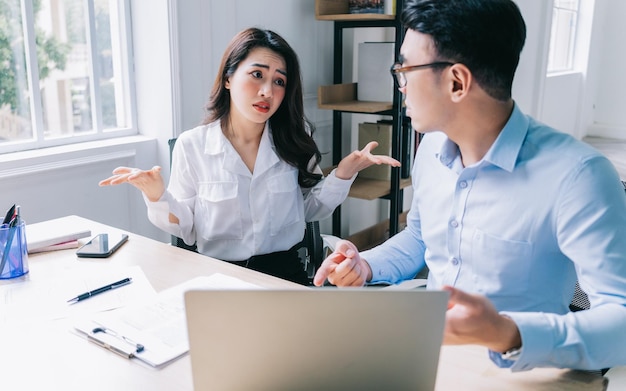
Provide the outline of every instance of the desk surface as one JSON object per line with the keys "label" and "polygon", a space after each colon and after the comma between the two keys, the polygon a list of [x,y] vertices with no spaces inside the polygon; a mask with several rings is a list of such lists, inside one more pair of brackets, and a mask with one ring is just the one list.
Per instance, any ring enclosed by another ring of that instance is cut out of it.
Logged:
{"label": "desk surface", "polygon": [[[134,361],[124,359],[108,351],[97,347],[71,333],[71,320],[59,320],[38,324],[0,327],[0,369],[2,389],[21,390],[81,390],[88,389],[141,390],[192,390],[191,365],[188,355],[159,370],[146,367]],[[27,284],[70,274],[80,276],[93,275],[109,267],[140,266],[150,282],[157,292],[201,275],[209,275],[219,272],[265,287],[304,289],[296,284],[235,266],[137,235],[130,234],[130,239],[118,252],[106,259],[77,259],[74,249],[29,255],[30,274],[14,280],[0,281],[0,284]],[[516,373],[495,367],[488,358],[484,348],[470,346],[442,347],[436,390],[471,390],[605,390],[607,380],[603,377],[582,372],[552,369],[536,369],[528,372]],[[114,228],[75,216],[60,219],[60,223],[91,229],[93,234],[120,231]]]}

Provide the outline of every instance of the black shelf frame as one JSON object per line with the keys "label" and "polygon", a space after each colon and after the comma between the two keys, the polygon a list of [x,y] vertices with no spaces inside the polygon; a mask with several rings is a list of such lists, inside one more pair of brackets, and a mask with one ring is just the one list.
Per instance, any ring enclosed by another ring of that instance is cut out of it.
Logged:
{"label": "black shelf frame", "polygon": [[[343,71],[343,34],[345,29],[376,27],[390,27],[395,29],[395,44],[394,53],[395,59],[399,59],[399,53],[405,30],[401,24],[398,11],[403,8],[403,0],[396,0],[396,17],[392,20],[334,20],[334,59],[333,80],[334,84],[341,84]],[[375,113],[367,113],[365,114],[390,115],[393,119],[391,156],[398,160],[402,161],[401,154],[401,146],[403,142],[408,143],[410,138],[408,132],[412,130],[403,120],[402,95],[397,88],[394,88],[392,110],[387,110]],[[389,194],[380,198],[389,200],[390,204],[389,219],[389,236],[395,235],[399,230],[399,217],[402,211],[403,197],[403,189],[400,189],[401,168],[397,167],[391,167],[390,190]],[[333,164],[337,165],[342,159],[342,113],[355,113],[364,114],[360,112],[333,110]],[[332,233],[336,236],[341,236],[341,205],[334,212],[332,218]],[[388,73],[379,77],[392,77]]]}

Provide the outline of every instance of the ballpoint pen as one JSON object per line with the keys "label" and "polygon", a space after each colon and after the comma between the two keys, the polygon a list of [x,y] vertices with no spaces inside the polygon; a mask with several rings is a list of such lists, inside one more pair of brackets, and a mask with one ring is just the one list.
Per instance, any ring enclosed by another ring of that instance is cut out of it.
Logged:
{"label": "ballpoint pen", "polygon": [[14,216],[15,214],[15,210],[16,206],[14,203],[11,208],[7,211],[2,223],[3,224],[9,224],[11,220]]}
{"label": "ballpoint pen", "polygon": [[132,278],[126,278],[121,280],[99,288],[79,295],[67,301],[68,303],[73,304],[79,301],[81,301],[98,294],[105,292],[109,290],[118,288],[128,284],[132,282]]}
{"label": "ballpoint pen", "polygon": [[11,211],[11,217],[8,222],[7,238],[4,250],[2,254],[2,258],[0,262],[0,275],[5,267],[6,263],[8,259],[12,244],[14,235],[17,230],[20,223],[20,206],[13,205],[5,217],[5,222],[8,216]]}

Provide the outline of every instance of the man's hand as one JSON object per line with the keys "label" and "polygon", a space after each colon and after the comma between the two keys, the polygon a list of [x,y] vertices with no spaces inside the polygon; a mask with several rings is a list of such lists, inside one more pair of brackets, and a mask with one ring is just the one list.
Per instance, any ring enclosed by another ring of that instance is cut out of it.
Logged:
{"label": "man's hand", "polygon": [[135,168],[123,167],[119,167],[114,170],[112,176],[99,182],[100,186],[116,185],[124,183],[130,183],[142,191],[150,201],[155,202],[162,196],[165,191],[165,185],[162,177],[160,173],[162,167],[155,166],[149,170],[142,170]]}
{"label": "man's hand", "polygon": [[371,279],[371,270],[368,263],[359,256],[358,250],[351,242],[344,240],[338,241],[334,252],[325,259],[316,273],[313,282],[315,286],[321,286],[327,278],[331,284],[338,286],[363,286],[367,281]]}
{"label": "man's hand", "polygon": [[450,295],[446,317],[443,343],[448,345],[471,344],[479,344],[497,352],[505,352],[513,348],[520,347],[522,342],[518,327],[513,320],[505,316],[499,314],[493,305],[485,296],[469,294],[449,286],[444,286],[443,289],[449,291]]}
{"label": "man's hand", "polygon": [[361,151],[354,151],[340,161],[335,172],[335,176],[340,179],[350,179],[358,172],[372,165],[388,164],[394,167],[398,167],[401,165],[399,161],[388,156],[382,155],[374,155],[370,152],[379,145],[375,140],[367,144]]}

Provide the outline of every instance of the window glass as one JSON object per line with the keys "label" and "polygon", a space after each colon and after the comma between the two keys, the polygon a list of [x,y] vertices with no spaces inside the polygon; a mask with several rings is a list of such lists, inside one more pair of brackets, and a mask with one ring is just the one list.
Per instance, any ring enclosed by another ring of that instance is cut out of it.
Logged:
{"label": "window glass", "polygon": [[0,0],[0,61],[7,66],[0,79],[0,152],[29,149],[103,138],[132,133],[132,111],[130,95],[129,56],[125,23],[128,10],[124,0]]}
{"label": "window glass", "polygon": [[44,138],[71,136],[76,132],[85,132],[93,130],[91,110],[91,89],[90,60],[87,34],[84,2],[80,0],[41,0],[41,10],[35,14],[36,41],[38,52],[44,50],[46,57],[52,57],[52,62],[45,58],[40,60],[39,81],[43,116]]}
{"label": "window glass", "polygon": [[577,23],[578,16],[579,0],[554,0],[550,46],[548,64],[548,73],[557,72],[568,71],[573,69],[573,64]]}
{"label": "window glass", "polygon": [[30,107],[31,99],[29,92],[26,63],[25,44],[23,37],[23,24],[20,0],[1,0],[0,5],[0,62],[2,69],[0,73],[0,143],[33,139],[33,127],[31,121]]}
{"label": "window glass", "polygon": [[97,39],[97,55],[100,74],[99,81],[102,117],[102,125],[105,130],[131,126],[126,109],[128,104],[124,86],[126,86],[122,48],[120,19],[116,16],[120,14],[116,7],[116,3],[109,0],[95,0],[95,27]]}

